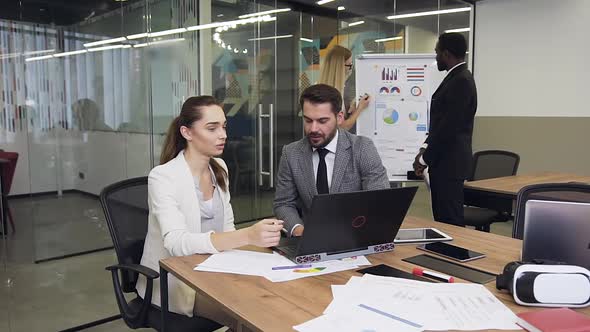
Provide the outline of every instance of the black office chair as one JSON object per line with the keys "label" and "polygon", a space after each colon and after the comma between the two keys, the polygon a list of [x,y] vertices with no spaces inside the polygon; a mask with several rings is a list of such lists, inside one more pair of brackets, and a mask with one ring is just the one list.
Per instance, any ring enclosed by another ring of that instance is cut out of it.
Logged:
{"label": "black office chair", "polygon": [[[151,304],[153,280],[159,277],[159,273],[147,267],[140,265],[148,224],[148,216],[149,210],[147,200],[148,191],[147,184],[147,177],[139,177],[118,182],[103,189],[100,195],[100,200],[110,232],[117,256],[119,264],[105,268],[111,272],[115,294],[121,315],[128,327],[133,329],[142,328],[152,328],[161,332],[161,311],[159,307]],[[201,317],[190,317],[174,313],[169,313],[166,328],[170,331],[212,331],[222,327],[217,323]],[[147,278],[146,293],[144,299],[139,296],[135,287],[139,273]],[[126,301],[124,293],[135,293],[136,297],[130,301]]]}
{"label": "black office chair", "polygon": [[[474,181],[507,176],[511,176],[516,174],[519,166],[520,158],[518,154],[512,152],[499,150],[486,150],[474,153],[473,158],[472,173],[468,180]],[[490,232],[490,225],[495,222],[507,221],[511,218],[510,211],[498,211],[491,209],[468,206],[464,206],[464,224],[470,226],[474,226],[476,230]]]}
{"label": "black office chair", "polygon": [[[532,200],[562,201],[573,202],[590,203],[590,184],[578,183],[572,183],[552,183],[532,185],[522,188],[517,195],[516,208],[513,228],[512,237],[518,239],[523,239],[524,231],[524,225],[526,206],[527,201]],[[560,222],[556,219],[556,228]]]}

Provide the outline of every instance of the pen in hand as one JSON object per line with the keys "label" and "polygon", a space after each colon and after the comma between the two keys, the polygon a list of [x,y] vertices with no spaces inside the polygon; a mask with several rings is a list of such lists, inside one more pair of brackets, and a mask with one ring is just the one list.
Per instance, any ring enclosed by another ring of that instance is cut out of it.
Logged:
{"label": "pen in hand", "polygon": [[[288,234],[288,233],[285,227],[284,226],[281,230],[283,233]],[[275,219],[273,222],[274,225],[278,225],[279,224],[278,220]],[[283,223],[281,220],[281,224]]]}

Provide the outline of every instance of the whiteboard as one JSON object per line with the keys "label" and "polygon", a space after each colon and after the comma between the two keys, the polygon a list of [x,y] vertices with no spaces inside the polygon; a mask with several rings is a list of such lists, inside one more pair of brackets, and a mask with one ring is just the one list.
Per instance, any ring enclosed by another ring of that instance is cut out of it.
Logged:
{"label": "whiteboard", "polygon": [[367,109],[363,111],[357,121],[357,134],[365,136],[372,139],[380,155],[390,180],[399,180],[400,176],[405,178],[408,171],[413,170],[412,164],[417,153],[426,138],[428,131],[431,96],[444,78],[446,72],[439,72],[436,65],[435,54],[374,54],[360,56],[355,60],[356,92],[358,96],[368,93],[371,97],[371,101]]}

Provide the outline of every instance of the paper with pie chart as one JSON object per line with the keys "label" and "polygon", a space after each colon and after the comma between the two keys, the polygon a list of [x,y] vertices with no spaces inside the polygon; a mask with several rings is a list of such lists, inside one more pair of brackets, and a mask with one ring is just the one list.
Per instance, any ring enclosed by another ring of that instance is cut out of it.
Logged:
{"label": "paper with pie chart", "polygon": [[[205,261],[194,267],[194,271],[241,274],[244,275],[261,276],[273,282],[281,282],[299,279],[353,269],[357,269],[362,266],[371,265],[371,262],[364,256],[356,256],[342,259],[311,263],[305,266],[297,266],[291,261],[285,257],[276,253],[266,253],[243,250],[229,250],[223,252],[211,255]],[[279,269],[273,269],[273,267],[282,267]]]}
{"label": "paper with pie chart", "polygon": [[438,72],[436,66],[435,55],[378,54],[376,55],[363,55],[356,60],[356,86],[358,95],[368,93],[372,98],[368,109],[362,113],[357,121],[357,134],[370,137],[373,141],[387,170],[390,179],[398,179],[412,169],[414,158],[427,136],[429,121],[429,106],[432,95],[444,77],[444,73]]}

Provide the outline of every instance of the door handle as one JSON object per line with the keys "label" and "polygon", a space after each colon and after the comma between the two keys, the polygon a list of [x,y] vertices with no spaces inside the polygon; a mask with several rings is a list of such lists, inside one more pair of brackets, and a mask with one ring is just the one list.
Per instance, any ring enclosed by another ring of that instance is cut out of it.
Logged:
{"label": "door handle", "polygon": [[[258,163],[259,167],[258,178],[258,182],[259,186],[263,186],[263,176],[271,176],[271,171],[265,171],[263,165],[263,151],[262,130],[262,126],[263,118],[271,118],[271,113],[267,114],[263,114],[263,108],[262,104],[258,104],[258,135],[257,139],[258,149]],[[272,156],[272,150],[271,148],[270,156]],[[269,131],[273,129],[269,127]],[[271,186],[272,184],[272,177],[271,179]],[[270,143],[272,145],[272,139]],[[272,161],[271,166],[272,168]]]}

